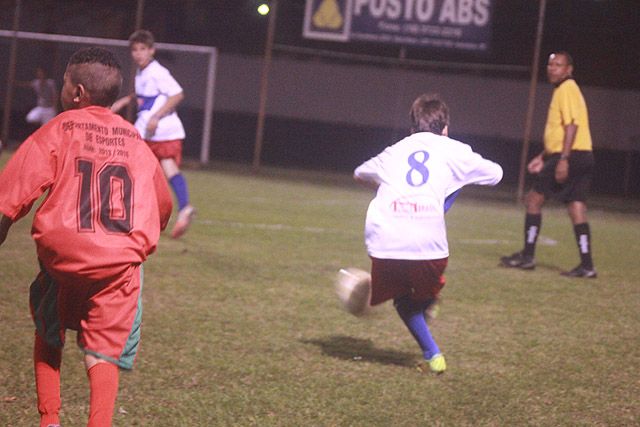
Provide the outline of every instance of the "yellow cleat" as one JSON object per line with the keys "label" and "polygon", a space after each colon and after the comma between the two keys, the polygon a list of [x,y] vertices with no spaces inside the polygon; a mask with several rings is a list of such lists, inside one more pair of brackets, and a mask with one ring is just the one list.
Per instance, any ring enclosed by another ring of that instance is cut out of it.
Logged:
{"label": "yellow cleat", "polygon": [[446,369],[446,362],[444,356],[440,353],[438,353],[428,360],[429,367],[432,373],[440,374],[443,373]]}
{"label": "yellow cleat", "polygon": [[428,372],[436,374],[442,374],[446,369],[446,364],[444,356],[440,352],[428,360],[424,360],[417,365],[416,368],[419,372]]}

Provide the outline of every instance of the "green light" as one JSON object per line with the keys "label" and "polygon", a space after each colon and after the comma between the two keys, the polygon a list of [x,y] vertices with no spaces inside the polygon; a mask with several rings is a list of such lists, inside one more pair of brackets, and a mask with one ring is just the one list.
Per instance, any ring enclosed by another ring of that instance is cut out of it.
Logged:
{"label": "green light", "polygon": [[257,11],[260,15],[264,16],[268,14],[270,10],[269,5],[265,3],[263,3],[258,6]]}

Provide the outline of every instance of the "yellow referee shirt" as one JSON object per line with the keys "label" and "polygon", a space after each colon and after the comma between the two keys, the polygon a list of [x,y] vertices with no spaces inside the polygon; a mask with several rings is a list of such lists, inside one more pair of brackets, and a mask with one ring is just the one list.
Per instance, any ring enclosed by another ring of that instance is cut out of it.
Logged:
{"label": "yellow referee shirt", "polygon": [[567,79],[554,89],[551,102],[549,108],[544,134],[544,147],[547,154],[559,153],[562,152],[563,142],[565,133],[564,126],[572,123],[577,126],[577,133],[572,146],[572,150],[586,151],[592,151],[592,140],[590,132],[587,107],[583,96],[576,82],[572,79]]}

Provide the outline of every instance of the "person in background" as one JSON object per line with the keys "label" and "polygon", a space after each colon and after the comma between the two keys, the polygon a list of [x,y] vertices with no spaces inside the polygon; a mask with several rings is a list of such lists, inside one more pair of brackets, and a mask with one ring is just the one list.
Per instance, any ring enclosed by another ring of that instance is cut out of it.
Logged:
{"label": "person in background", "polygon": [[176,197],[178,204],[178,217],[171,234],[173,238],[179,238],[185,233],[191,224],[195,209],[190,203],[187,182],[179,168],[182,157],[182,146],[185,135],[184,128],[175,108],[184,100],[183,90],[168,70],[155,59],[154,35],[146,30],[138,30],[129,37],[130,49],[133,60],[138,67],[135,78],[135,94],[131,94],[120,99],[112,106],[112,111],[117,112],[136,99],[138,112],[135,126],[161,163],[164,172]]}
{"label": "person in background", "polygon": [[548,59],[547,76],[554,89],[548,112],[544,135],[544,149],[529,162],[528,170],[534,177],[532,187],[525,197],[526,211],[524,229],[524,246],[522,250],[511,255],[502,257],[500,262],[503,267],[531,270],[535,268],[535,250],[542,223],[542,208],[547,198],[554,197],[565,203],[572,223],[581,263],[571,270],[561,273],[565,276],[579,278],[597,278],[592,257],[591,232],[587,216],[587,202],[593,174],[594,160],[588,114],[586,103],[581,91],[573,77],[574,64],[570,54],[561,50],[551,54]]}
{"label": "person in background", "polygon": [[30,81],[24,82],[17,82],[17,86],[30,87],[35,92],[37,99],[37,105],[29,111],[25,119],[29,123],[39,126],[43,125],[55,117],[57,113],[57,101],[58,93],[55,82],[53,79],[47,77],[45,69],[41,67],[36,67],[36,78]]}

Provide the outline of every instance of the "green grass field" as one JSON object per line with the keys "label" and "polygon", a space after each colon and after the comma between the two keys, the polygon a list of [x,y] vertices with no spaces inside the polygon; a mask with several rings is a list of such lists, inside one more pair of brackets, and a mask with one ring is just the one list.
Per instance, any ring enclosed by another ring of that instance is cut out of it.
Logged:
{"label": "green grass field", "polygon": [[[545,212],[535,272],[514,271],[497,267],[499,257],[521,248],[523,211],[507,189],[465,189],[447,216],[451,254],[441,310],[431,329],[447,358],[448,371],[442,376],[423,374],[414,369],[421,353],[388,302],[363,319],[352,317],[341,309],[333,291],[333,279],[339,267],[370,267],[362,239],[365,211],[372,194],[354,184],[348,176],[269,169],[255,176],[238,167],[219,165],[207,170],[189,169],[187,176],[198,213],[193,227],[182,240],[171,240],[166,232],[145,268],[143,341],[134,371],[122,374],[114,422],[116,426],[587,426],[639,425],[640,421],[640,265],[638,261],[640,212],[639,200],[594,199],[590,215],[598,279],[588,281],[561,277],[559,272],[577,265],[577,251],[568,217],[560,205],[550,205]],[[35,426],[38,421],[31,360],[33,329],[28,308],[28,287],[38,268],[28,218],[15,225],[0,252],[0,426]],[[63,426],[80,426],[87,422],[88,386],[74,332],[68,332],[62,371]]]}

